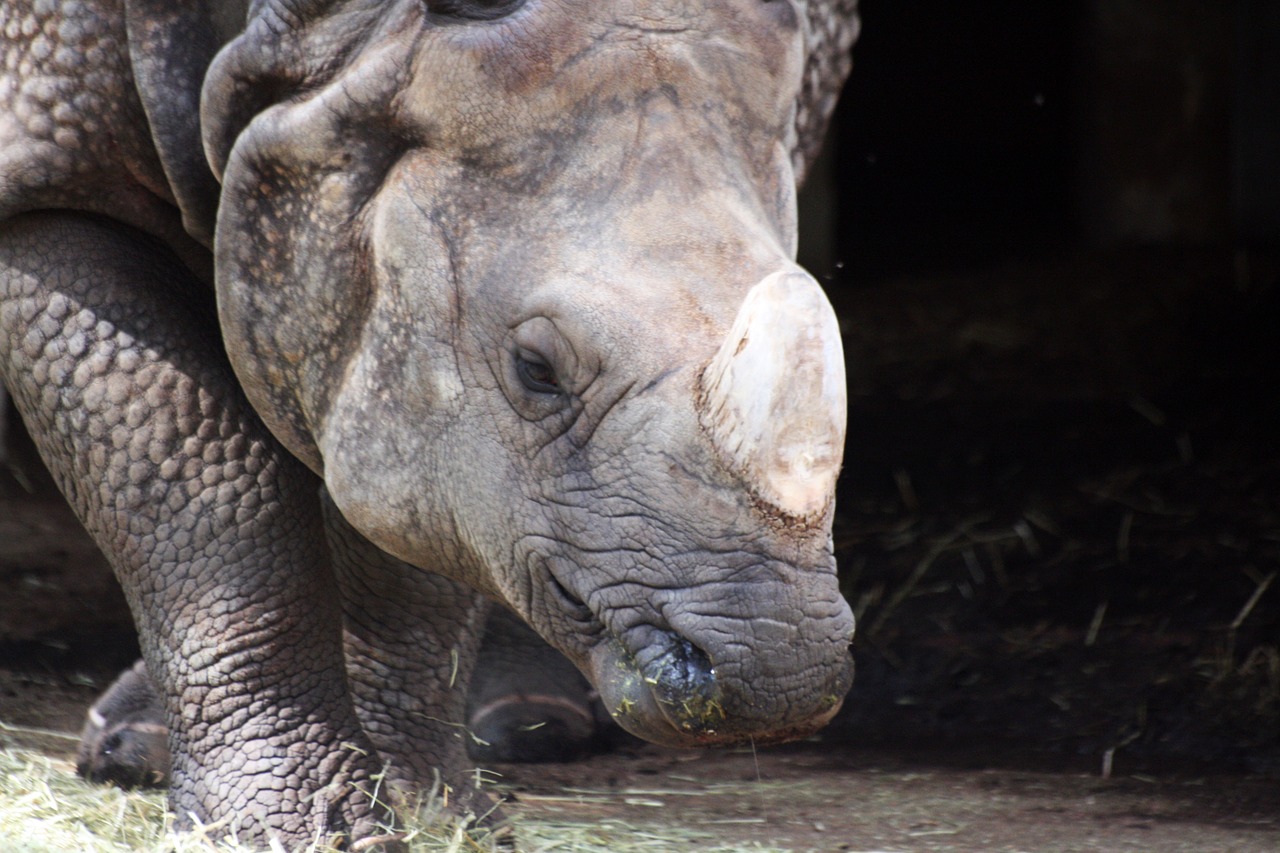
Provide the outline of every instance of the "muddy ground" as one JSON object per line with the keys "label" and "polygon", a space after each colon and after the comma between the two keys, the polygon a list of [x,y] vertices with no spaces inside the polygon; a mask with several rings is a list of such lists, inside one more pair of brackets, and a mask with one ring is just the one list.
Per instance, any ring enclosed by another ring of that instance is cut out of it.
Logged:
{"label": "muddy ground", "polygon": [[[693,847],[744,839],[796,850],[1280,850],[1280,583],[1280,361],[1271,324],[1277,308],[1274,265],[1259,257],[1212,252],[1126,251],[1051,254],[973,272],[866,283],[831,280],[850,363],[850,439],[835,531],[843,584],[859,618],[858,679],[840,717],[818,741],[761,752],[679,753],[632,745],[577,765],[498,769],[524,808],[547,818],[639,827],[661,849],[683,849],[672,828],[692,833]],[[135,653],[121,595],[18,434],[11,437],[12,470],[0,475],[0,722],[72,731],[95,690]]]}

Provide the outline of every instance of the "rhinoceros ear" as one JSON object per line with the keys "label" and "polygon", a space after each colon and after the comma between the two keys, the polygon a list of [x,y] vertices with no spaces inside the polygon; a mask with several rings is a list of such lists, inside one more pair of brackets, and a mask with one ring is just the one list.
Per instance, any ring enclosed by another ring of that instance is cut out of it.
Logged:
{"label": "rhinoceros ear", "polygon": [[125,7],[129,53],[137,91],[150,125],[151,135],[168,183],[180,210],[186,232],[207,247],[211,248],[219,187],[203,154],[199,121],[201,88],[206,69],[225,35],[219,28],[233,17],[228,8],[236,6],[236,0],[221,3],[215,15],[207,0],[127,0]]}
{"label": "rhinoceros ear", "polygon": [[802,182],[809,166],[817,157],[829,119],[852,65],[852,46],[858,35],[860,23],[857,11],[857,0],[808,0],[806,5],[807,35],[807,56],[801,90],[798,96],[792,157],[798,184]]}
{"label": "rhinoceros ear", "polygon": [[[316,439],[323,436],[334,398],[348,380],[351,360],[361,350],[377,288],[367,235],[376,196],[405,149],[392,103],[415,44],[416,29],[388,23],[381,40],[369,34],[408,4],[325,0],[256,0],[244,30],[216,55],[206,75],[201,106],[205,150],[221,187],[214,251],[220,323],[229,358],[251,403],[270,429],[294,455],[320,473],[324,464]],[[337,5],[350,14],[328,15]]]}

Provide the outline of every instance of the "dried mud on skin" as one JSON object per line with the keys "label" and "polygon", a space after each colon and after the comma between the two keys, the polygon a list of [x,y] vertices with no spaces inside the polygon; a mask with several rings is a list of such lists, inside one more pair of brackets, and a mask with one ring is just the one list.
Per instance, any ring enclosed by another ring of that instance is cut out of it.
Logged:
{"label": "dried mud on skin", "polygon": [[[1280,426],[1280,358],[1265,319],[1276,315],[1275,277],[1256,273],[1241,281],[1237,259],[1218,253],[1127,252],[1050,258],[967,275],[872,284],[832,283],[850,367],[850,443],[840,484],[835,536],[844,590],[858,617],[857,678],[840,716],[818,742],[758,752],[678,753],[632,746],[576,765],[495,768],[528,819],[558,836],[533,849],[647,849],[928,850],[1280,850]],[[0,722],[70,732],[78,729],[84,707],[132,656],[121,597],[76,523],[60,507],[19,429],[10,432],[11,458],[0,470]],[[57,739],[36,745],[56,754]]]}

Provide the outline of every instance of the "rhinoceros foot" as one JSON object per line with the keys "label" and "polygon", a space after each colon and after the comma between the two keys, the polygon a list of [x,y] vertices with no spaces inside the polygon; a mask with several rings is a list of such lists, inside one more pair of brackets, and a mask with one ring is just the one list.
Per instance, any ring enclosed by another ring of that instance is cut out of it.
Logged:
{"label": "rhinoceros foot", "polygon": [[587,682],[572,664],[528,627],[503,610],[492,615],[486,629],[485,642],[473,673],[467,709],[467,726],[472,735],[467,749],[475,761],[530,763],[572,761],[606,748],[606,729],[613,729]]}
{"label": "rhinoceros foot", "polygon": [[87,780],[98,783],[110,783],[126,789],[142,787],[164,787],[169,783],[171,764],[162,707],[141,660],[121,674],[88,712],[77,756],[77,772]]}
{"label": "rhinoceros foot", "polygon": [[[485,642],[469,694],[466,725],[472,734],[468,750],[474,761],[524,763],[573,761],[608,748],[611,734],[619,734],[581,674],[561,655],[505,611],[490,620]],[[87,713],[77,757],[77,772],[88,781],[126,788],[162,788],[170,783],[171,764],[163,708],[141,659],[110,685]]]}

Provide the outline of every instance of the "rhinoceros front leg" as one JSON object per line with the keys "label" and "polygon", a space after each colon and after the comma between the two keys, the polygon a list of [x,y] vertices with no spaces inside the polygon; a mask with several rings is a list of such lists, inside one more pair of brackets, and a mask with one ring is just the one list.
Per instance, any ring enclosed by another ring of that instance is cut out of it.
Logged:
{"label": "rhinoceros front leg", "polygon": [[388,765],[390,777],[410,790],[427,791],[442,783],[450,810],[492,822],[498,816],[491,798],[479,789],[479,778],[466,754],[464,713],[467,689],[488,612],[488,603],[469,587],[401,561],[371,544],[348,524],[324,492],[323,499],[327,533],[342,600],[348,679],[360,721]]}
{"label": "rhinoceros front leg", "polygon": [[133,611],[148,669],[162,695],[172,757],[170,802],[181,825],[197,820],[260,842],[277,837],[289,847],[332,836],[375,837],[389,814],[371,798],[381,763],[357,719],[345,685],[338,598],[326,552],[314,477],[280,448],[248,406],[226,363],[204,293],[184,268],[150,240],[114,224],[72,214],[30,214],[8,221],[0,232],[0,370],[39,448],[69,501],[114,567]]}

